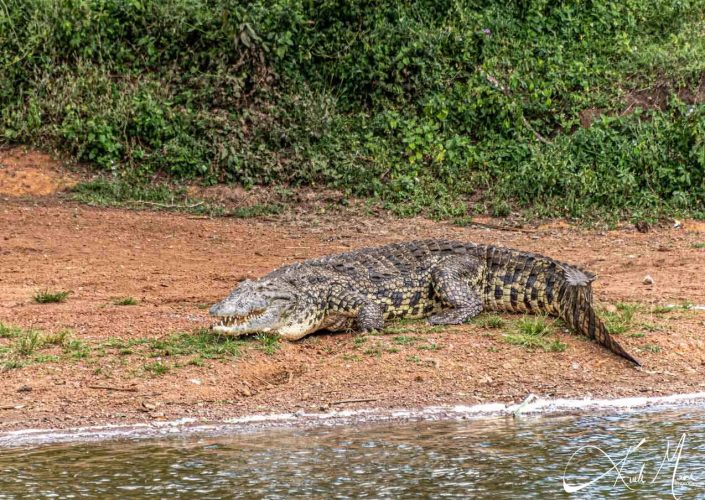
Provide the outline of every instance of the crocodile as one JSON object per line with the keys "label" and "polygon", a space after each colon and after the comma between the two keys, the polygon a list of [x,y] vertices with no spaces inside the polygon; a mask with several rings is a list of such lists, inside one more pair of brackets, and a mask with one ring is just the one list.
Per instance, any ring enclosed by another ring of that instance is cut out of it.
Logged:
{"label": "crocodile", "polygon": [[594,340],[614,353],[639,366],[640,362],[630,354],[613,338],[593,307],[591,284],[597,275],[580,268],[545,256],[509,248],[441,239],[432,239],[397,243],[336,254],[283,266],[256,280],[244,280],[223,300],[211,307],[209,312],[217,321],[211,328],[217,332],[238,335],[260,332],[277,334],[284,339],[294,341],[318,330],[354,330],[369,331],[382,330],[386,319],[428,317],[432,325],[447,325],[463,323],[484,311],[505,311],[551,315],[561,318],[570,328]]}

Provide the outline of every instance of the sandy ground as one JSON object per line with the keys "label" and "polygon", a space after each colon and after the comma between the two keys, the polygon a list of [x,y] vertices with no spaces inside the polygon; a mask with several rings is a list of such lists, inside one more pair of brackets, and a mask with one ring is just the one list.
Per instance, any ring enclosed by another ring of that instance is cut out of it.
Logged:
{"label": "sandy ground", "polygon": [[[39,330],[46,335],[70,329],[70,338],[82,342],[88,353],[80,357],[59,346],[46,346],[20,359],[22,366],[3,371],[0,387],[0,430],[140,422],[190,417],[214,420],[254,413],[340,409],[418,407],[440,404],[520,401],[530,393],[548,397],[604,397],[699,392],[705,389],[705,310],[677,308],[666,312],[655,307],[670,304],[705,304],[705,223],[685,220],[677,228],[670,224],[642,233],[629,226],[611,231],[580,229],[559,221],[513,231],[474,226],[460,227],[419,218],[402,220],[334,212],[292,213],[265,219],[206,218],[174,213],[102,209],[76,204],[52,192],[64,185],[55,178],[68,179],[54,164],[47,175],[46,158],[20,160],[17,151],[0,153],[0,323]],[[518,317],[506,314],[503,328],[489,328],[481,321],[456,327],[430,329],[423,322],[395,326],[385,335],[317,334],[297,343],[281,342],[266,350],[264,341],[250,338],[241,344],[238,356],[194,361],[194,354],[155,355],[138,341],[167,339],[179,332],[195,332],[209,324],[206,307],[222,298],[239,280],[260,276],[282,264],[361,247],[426,237],[442,237],[522,248],[578,264],[600,274],[594,286],[596,302],[605,307],[624,302],[641,306],[619,341],[645,363],[640,371],[587,340],[558,328],[556,334],[568,347],[562,352],[529,351],[505,342]],[[41,290],[71,291],[64,303],[37,304],[32,297]],[[33,175],[54,178],[50,192],[32,192]],[[112,303],[120,297],[134,297],[137,305],[119,306]],[[13,339],[0,339],[0,347],[10,349]],[[166,373],[148,370],[159,362]],[[20,174],[24,169],[37,168],[38,174]],[[642,283],[646,274],[654,278],[651,286]],[[10,179],[22,179],[22,190]],[[132,339],[136,345],[131,350],[124,347]]]}

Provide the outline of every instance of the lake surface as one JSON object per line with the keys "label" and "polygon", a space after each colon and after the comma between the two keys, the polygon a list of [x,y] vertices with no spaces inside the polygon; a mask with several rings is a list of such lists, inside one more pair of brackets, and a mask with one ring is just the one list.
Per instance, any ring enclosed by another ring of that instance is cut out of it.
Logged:
{"label": "lake surface", "polygon": [[293,496],[316,498],[518,497],[537,498],[568,497],[563,486],[574,487],[597,480],[574,494],[578,498],[620,497],[644,498],[705,498],[705,409],[692,407],[666,411],[640,410],[628,414],[427,422],[267,430],[228,436],[191,435],[181,438],[56,445],[0,450],[0,498],[285,498]]}

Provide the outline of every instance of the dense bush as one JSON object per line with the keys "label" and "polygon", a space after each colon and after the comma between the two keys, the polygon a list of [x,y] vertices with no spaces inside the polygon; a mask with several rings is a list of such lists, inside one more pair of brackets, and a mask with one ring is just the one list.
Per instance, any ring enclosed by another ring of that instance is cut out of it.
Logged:
{"label": "dense bush", "polygon": [[357,195],[380,197],[400,213],[411,214],[426,206],[441,217],[465,214],[468,200],[501,215],[512,205],[531,207],[543,214],[584,215],[595,208],[644,214],[660,209],[705,210],[705,45],[705,0],[482,1],[448,0],[401,1],[295,0],[6,0],[0,3],[0,141],[51,146],[102,169],[147,178],[156,173],[208,182],[237,182],[246,185],[280,183],[336,186]]}

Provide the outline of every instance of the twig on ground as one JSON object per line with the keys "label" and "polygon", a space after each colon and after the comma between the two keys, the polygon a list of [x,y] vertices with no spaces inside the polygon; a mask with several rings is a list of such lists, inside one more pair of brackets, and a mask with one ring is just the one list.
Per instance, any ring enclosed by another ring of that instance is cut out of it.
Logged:
{"label": "twig on ground", "polygon": [[363,402],[372,402],[377,401],[377,398],[364,398],[362,399],[351,399],[334,401],[329,404],[333,405]]}
{"label": "twig on ground", "polygon": [[202,201],[191,205],[169,204],[139,200],[134,200],[130,202],[133,203],[142,204],[146,205],[155,206],[162,208],[171,208],[188,209],[195,208],[204,204],[204,202]]}
{"label": "twig on ground", "polygon": [[485,228],[490,229],[505,231],[510,231],[528,233],[535,233],[537,230],[530,229],[511,227],[506,227],[490,224],[472,221],[470,224],[476,226]]}
{"label": "twig on ground", "polygon": [[113,390],[111,391],[133,392],[137,392],[137,388],[131,387],[115,387],[111,386],[93,385],[88,385],[87,387],[92,389]]}

